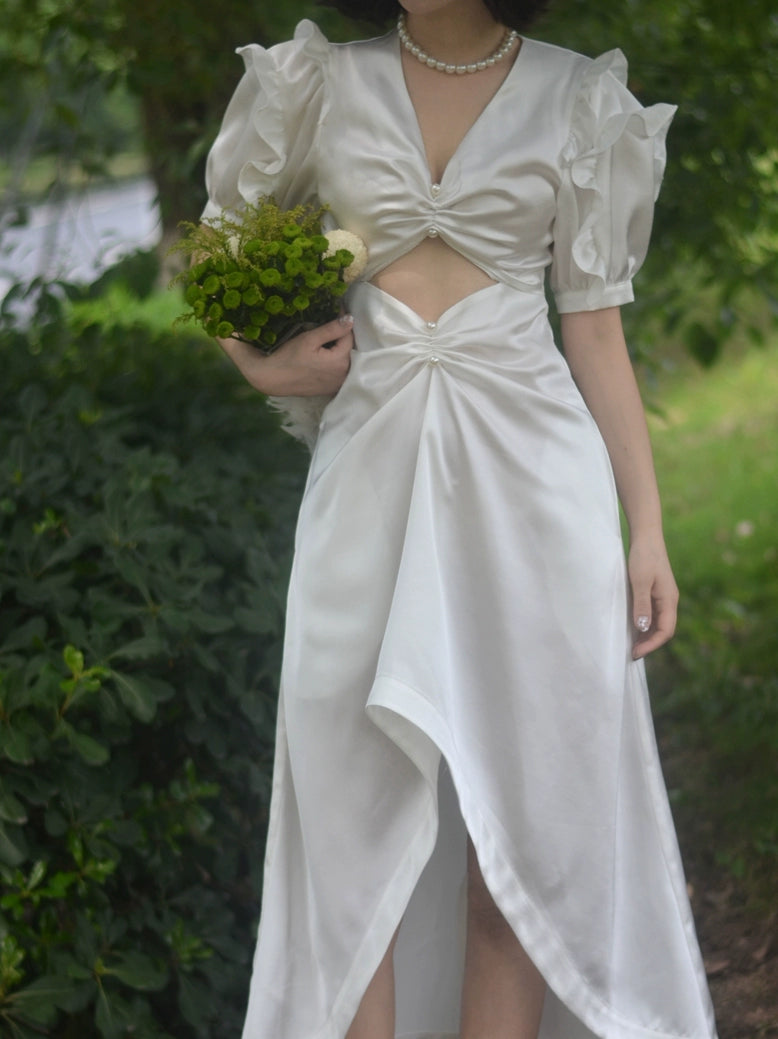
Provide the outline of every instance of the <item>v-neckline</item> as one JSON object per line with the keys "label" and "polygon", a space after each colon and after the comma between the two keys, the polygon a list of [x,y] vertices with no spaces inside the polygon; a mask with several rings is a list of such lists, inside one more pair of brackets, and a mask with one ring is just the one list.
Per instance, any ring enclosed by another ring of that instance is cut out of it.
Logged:
{"label": "v-neckline", "polygon": [[425,141],[417,111],[409,90],[402,59],[403,46],[395,29],[394,56],[398,66],[403,93],[409,109],[417,138],[417,142],[429,182],[438,186],[442,186],[450,169],[464,147],[467,141],[501,96],[517,76],[517,67],[522,64],[523,56],[529,42],[526,37],[519,37],[520,45],[513,63],[505,77],[476,118],[462,137],[449,158],[438,180],[433,177]]}

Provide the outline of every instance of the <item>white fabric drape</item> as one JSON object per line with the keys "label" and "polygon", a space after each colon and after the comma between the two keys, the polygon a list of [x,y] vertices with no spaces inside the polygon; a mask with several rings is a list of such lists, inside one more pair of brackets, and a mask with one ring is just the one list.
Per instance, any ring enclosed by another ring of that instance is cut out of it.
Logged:
{"label": "white fabric drape", "polygon": [[623,60],[617,52],[594,61],[528,39],[498,93],[460,145],[438,186],[431,185],[419,129],[403,80],[397,37],[333,47],[307,22],[289,45],[243,52],[248,64],[209,162],[210,215],[272,190],[284,206],[317,196],[331,206],[333,221],[364,237],[371,257],[367,278],[433,232],[493,277],[495,284],[461,300],[431,324],[371,284],[360,283],[349,292],[357,345],[348,378],[322,415],[300,514],[290,589],[262,915],[244,1039],[342,1039],[395,929],[404,917],[397,949],[398,1036],[456,1036],[461,965],[464,834],[470,832],[490,892],[549,984],[542,1039],[710,1039],[715,1029],[651,727],[643,666],[631,661],[626,578],[615,488],[604,443],[552,339],[542,287],[548,266],[561,310],[617,305],[632,298],[631,279],[645,255],[672,107],[642,108],[623,85]]}

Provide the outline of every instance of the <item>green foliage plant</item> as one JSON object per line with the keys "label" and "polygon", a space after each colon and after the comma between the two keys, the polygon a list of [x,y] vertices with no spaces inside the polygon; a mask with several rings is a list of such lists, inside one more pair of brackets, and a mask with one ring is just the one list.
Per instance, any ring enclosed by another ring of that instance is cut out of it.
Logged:
{"label": "green foliage plant", "polygon": [[207,1039],[240,1034],[258,909],[262,851],[270,788],[276,686],[291,535],[306,458],[201,333],[152,329],[133,320],[131,307],[99,317],[100,296],[43,292],[37,321],[28,327],[0,326],[4,400],[0,418],[0,1038],[5,1039]]}
{"label": "green foliage plant", "polygon": [[[269,196],[233,215],[226,214],[200,224],[184,223],[186,234],[173,248],[194,258],[194,263],[174,280],[185,283],[185,299],[190,308],[181,320],[196,320],[210,337],[242,339],[267,354],[307,325],[322,325],[339,315],[340,299],[347,289],[347,271],[354,263],[356,253],[344,248],[331,248],[329,239],[321,232],[325,208],[302,205],[285,212]],[[350,234],[356,251],[362,243]]]}

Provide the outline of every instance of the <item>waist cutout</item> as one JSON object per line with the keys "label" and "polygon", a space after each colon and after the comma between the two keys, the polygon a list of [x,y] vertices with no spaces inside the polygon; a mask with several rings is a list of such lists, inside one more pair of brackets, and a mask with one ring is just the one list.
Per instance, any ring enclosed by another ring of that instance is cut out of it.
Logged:
{"label": "waist cutout", "polygon": [[427,321],[406,304],[369,282],[358,282],[350,288],[346,300],[348,308],[354,317],[355,340],[359,351],[382,350],[428,344],[432,338],[444,346],[454,342],[504,347],[507,341],[525,337],[553,343],[547,319],[548,309],[543,291],[525,291],[497,282],[466,295],[444,311],[436,321]]}

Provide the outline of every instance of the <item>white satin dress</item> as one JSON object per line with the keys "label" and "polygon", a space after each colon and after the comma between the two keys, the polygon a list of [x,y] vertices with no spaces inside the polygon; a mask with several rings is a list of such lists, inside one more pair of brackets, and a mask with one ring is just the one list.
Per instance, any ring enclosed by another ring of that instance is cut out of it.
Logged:
{"label": "white satin dress", "polygon": [[[631,301],[631,279],[646,253],[672,107],[642,108],[625,87],[624,57],[617,50],[594,60],[526,38],[501,88],[461,143],[438,186],[431,183],[420,132],[403,78],[397,34],[347,45],[330,45],[311,22],[303,22],[289,44],[242,49],[246,68],[209,159],[207,217],[271,192],[284,207],[317,198],[331,205],[333,223],[362,235],[371,253],[365,280],[349,291],[357,345],[344,386],[323,412],[299,519],[290,589],[261,918],[244,1039],[342,1039],[397,926],[398,1037],[457,1037],[464,936],[465,837],[469,831],[491,894],[548,983],[541,1039],[709,1039],[715,1027],[654,740],[642,663],[632,663],[625,566],[613,478],[604,443],[551,336],[544,293],[546,267],[560,311],[595,309]],[[427,236],[437,235],[495,280],[429,323],[368,280]]]}

